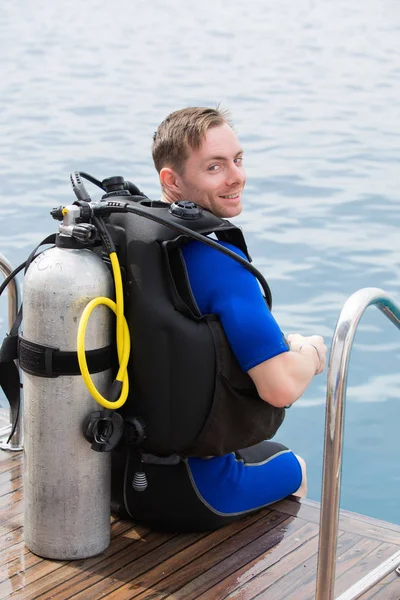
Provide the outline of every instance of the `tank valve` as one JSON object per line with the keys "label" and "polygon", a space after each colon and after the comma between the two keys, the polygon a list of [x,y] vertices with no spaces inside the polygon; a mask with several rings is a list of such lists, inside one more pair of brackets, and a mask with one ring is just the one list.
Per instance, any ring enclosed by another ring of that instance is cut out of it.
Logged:
{"label": "tank valve", "polygon": [[63,213],[64,206],[60,206],[58,207],[56,207],[51,210],[50,213],[53,219],[60,221],[62,221],[64,216]]}
{"label": "tank valve", "polygon": [[95,241],[96,237],[97,230],[95,226],[91,224],[85,223],[77,225],[72,228],[72,237],[79,241],[79,242],[83,244],[87,244]]}

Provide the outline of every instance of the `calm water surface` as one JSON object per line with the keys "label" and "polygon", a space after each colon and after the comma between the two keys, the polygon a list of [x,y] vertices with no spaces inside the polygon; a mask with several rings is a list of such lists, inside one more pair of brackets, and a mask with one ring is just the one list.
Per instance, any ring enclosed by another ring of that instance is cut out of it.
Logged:
{"label": "calm water surface", "polygon": [[[135,181],[150,197],[160,197],[157,179],[150,157],[151,136],[160,121],[171,111],[187,105],[215,105],[220,102],[231,111],[244,148],[248,179],[244,213],[235,221],[244,227],[253,259],[273,287],[275,314],[285,332],[320,333],[330,345],[338,314],[349,295],[363,287],[381,287],[400,301],[399,167],[400,151],[400,3],[390,0],[250,0],[245,3],[232,0],[115,1],[106,7],[100,0],[60,0],[56,3],[46,0],[4,0],[0,27],[2,65],[0,127],[0,250],[15,266],[24,260],[34,245],[56,228],[48,209],[74,199],[68,182],[71,170],[86,170],[98,178],[119,174]],[[399,495],[400,339],[398,330],[372,307],[361,320],[352,354],[347,398],[342,491],[342,507],[400,524]],[[320,499],[326,376],[317,377],[302,399],[290,410],[277,438],[305,457],[309,467],[309,498]],[[6,300],[0,299],[0,334],[5,335],[7,323]]]}

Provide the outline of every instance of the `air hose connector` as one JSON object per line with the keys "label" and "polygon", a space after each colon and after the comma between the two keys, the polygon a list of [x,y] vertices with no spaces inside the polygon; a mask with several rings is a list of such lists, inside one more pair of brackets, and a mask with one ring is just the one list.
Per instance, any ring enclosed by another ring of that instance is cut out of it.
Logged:
{"label": "air hose connector", "polygon": [[92,449],[98,452],[108,452],[115,448],[121,439],[124,427],[124,422],[122,417],[119,413],[107,410],[92,412],[84,424],[84,434],[86,438],[91,444]]}

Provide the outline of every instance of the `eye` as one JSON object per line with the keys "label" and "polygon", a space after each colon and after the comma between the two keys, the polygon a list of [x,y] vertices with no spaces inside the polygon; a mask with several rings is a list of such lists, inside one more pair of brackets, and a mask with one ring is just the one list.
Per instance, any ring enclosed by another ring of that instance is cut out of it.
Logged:
{"label": "eye", "polygon": [[214,165],[210,165],[207,170],[209,171],[213,171],[213,172],[217,171],[220,167],[220,165],[216,164],[212,164]]}
{"label": "eye", "polygon": [[242,165],[243,160],[243,156],[239,156],[241,157],[237,157],[234,161],[235,163],[240,165],[241,163]]}

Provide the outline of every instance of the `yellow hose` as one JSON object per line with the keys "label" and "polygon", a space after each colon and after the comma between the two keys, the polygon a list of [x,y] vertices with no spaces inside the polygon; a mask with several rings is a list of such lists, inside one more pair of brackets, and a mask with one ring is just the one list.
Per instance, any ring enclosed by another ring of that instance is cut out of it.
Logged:
{"label": "yellow hose", "polygon": [[[121,273],[118,259],[116,253],[112,252],[110,256],[115,285],[116,303],[106,297],[99,297],[94,299],[85,307],[79,324],[77,338],[77,347],[78,361],[83,379],[90,393],[97,402],[105,408],[113,410],[120,408],[125,402],[127,398],[129,390],[129,383],[127,369],[130,351],[130,336],[129,329],[124,314],[124,303]],[[103,397],[94,385],[87,366],[85,351],[85,337],[87,324],[91,314],[95,307],[100,305],[107,305],[116,315],[116,328],[117,350],[119,365],[119,369],[116,377],[116,381],[121,382],[122,386],[120,397],[115,401],[110,401]]]}

